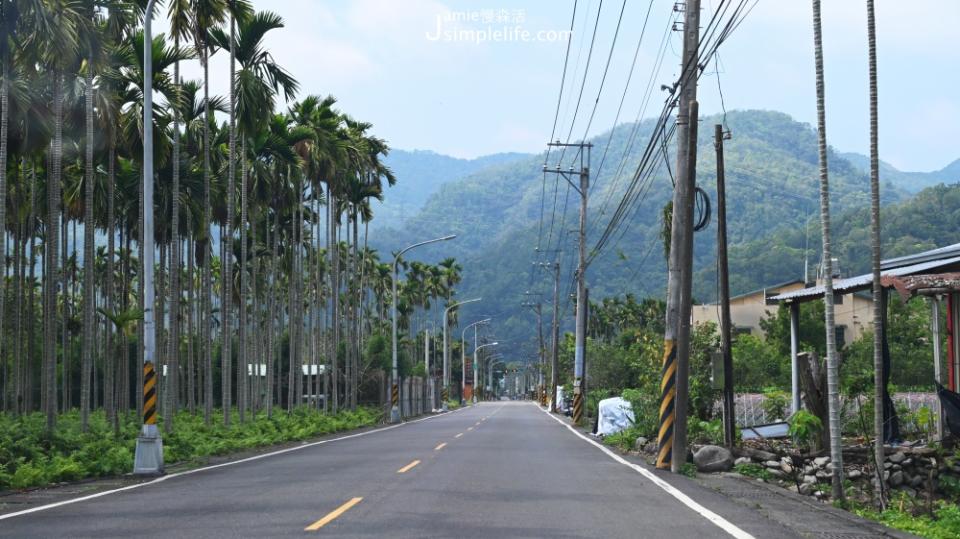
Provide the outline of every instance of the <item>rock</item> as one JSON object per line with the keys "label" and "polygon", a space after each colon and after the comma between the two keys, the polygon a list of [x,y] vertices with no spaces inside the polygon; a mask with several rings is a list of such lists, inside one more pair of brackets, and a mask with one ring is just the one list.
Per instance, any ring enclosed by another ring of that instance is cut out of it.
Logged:
{"label": "rock", "polygon": [[776,478],[781,479],[786,477],[786,474],[778,468],[776,469],[768,469],[768,473],[772,475],[772,476]]}
{"label": "rock", "polygon": [[815,488],[815,484],[809,483],[802,483],[799,488],[799,493],[803,495],[809,495],[813,492]]}
{"label": "rock", "polygon": [[890,476],[889,482],[891,486],[896,487],[901,485],[904,481],[904,475],[902,471],[894,471]]}
{"label": "rock", "polygon": [[657,444],[656,442],[649,442],[644,448],[644,452],[648,454],[656,454],[658,449]]}
{"label": "rock", "polygon": [[904,493],[908,496],[912,498],[916,497],[917,493],[914,489],[907,487],[903,487],[905,488],[897,489]]}
{"label": "rock", "polygon": [[817,483],[817,477],[813,475],[805,475],[803,479],[803,483],[813,485]]}
{"label": "rock", "polygon": [[785,462],[781,462],[780,467],[779,469],[784,473],[789,475],[793,473],[793,468],[790,464]]}
{"label": "rock", "polygon": [[740,450],[740,454],[744,456],[750,457],[754,460],[763,462],[776,459],[776,455],[773,453],[767,451],[749,448],[744,448]]}
{"label": "rock", "polygon": [[720,446],[710,445],[705,445],[694,454],[693,459],[698,471],[706,473],[714,472],[727,471],[731,469],[733,465],[733,457],[729,450]]}
{"label": "rock", "polygon": [[817,471],[815,466],[810,465],[806,465],[803,470],[804,475],[813,475]]}
{"label": "rock", "polygon": [[748,457],[739,457],[734,461],[734,465],[748,464],[752,463],[752,460]]}
{"label": "rock", "polygon": [[773,460],[769,460],[763,463],[768,468],[775,469],[779,469],[781,464],[779,461]]}
{"label": "rock", "polygon": [[910,479],[909,483],[910,487],[914,488],[918,488],[924,484],[925,478],[920,475],[916,475]]}
{"label": "rock", "polygon": [[819,457],[815,458],[813,462],[816,467],[821,468],[825,467],[830,461],[831,460],[829,456],[822,456],[824,457]]}
{"label": "rock", "polygon": [[648,439],[643,436],[639,436],[635,441],[634,445],[634,449],[638,451],[642,450],[648,443]]}
{"label": "rock", "polygon": [[889,470],[885,470],[882,475],[884,481],[888,481],[890,477],[890,472]]}
{"label": "rock", "polygon": [[900,452],[895,452],[887,457],[887,460],[895,464],[903,462],[907,457],[906,453]]}
{"label": "rock", "polygon": [[906,467],[911,466],[913,463],[913,459],[909,458],[908,458],[901,462],[901,466]]}
{"label": "rock", "polygon": [[894,465],[890,462],[884,462],[883,466],[885,470],[888,470],[892,468],[893,466]]}
{"label": "rock", "polygon": [[853,469],[847,474],[847,478],[851,479],[852,480],[859,479],[864,474],[858,469]]}
{"label": "rock", "polygon": [[816,473],[816,478],[822,480],[831,478],[831,473],[821,470],[817,472]]}

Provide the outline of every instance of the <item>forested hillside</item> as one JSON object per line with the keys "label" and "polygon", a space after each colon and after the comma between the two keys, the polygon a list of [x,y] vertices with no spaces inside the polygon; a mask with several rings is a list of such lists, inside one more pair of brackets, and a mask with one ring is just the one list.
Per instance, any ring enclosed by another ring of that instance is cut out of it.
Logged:
{"label": "forested hillside", "polygon": [[530,157],[528,154],[514,153],[501,153],[484,156],[473,159],[461,159],[425,150],[391,150],[383,161],[400,181],[389,191],[389,195],[382,201],[372,202],[377,217],[370,222],[371,228],[396,227],[403,225],[404,220],[417,214],[431,195],[437,192],[441,185],[462,179],[470,174],[491,166]]}
{"label": "forested hillside", "polygon": [[[441,249],[423,249],[417,256],[430,259],[453,255],[465,262],[463,297],[484,295],[484,312],[501,316],[506,338],[519,338],[533,318],[519,306],[528,290],[543,293],[545,302],[553,292],[548,272],[532,272],[532,261],[554,260],[551,250],[561,248],[563,307],[570,307],[567,298],[576,247],[569,232],[576,227],[577,202],[562,180],[542,173],[543,155],[483,169],[463,180],[445,184],[403,228],[370,239],[380,250],[393,250],[435,234],[459,234],[458,240],[444,243]],[[733,247],[767,238],[774,230],[795,228],[802,231],[806,222],[817,223],[817,165],[815,131],[781,113],[766,111],[729,112],[725,121],[733,137],[726,141],[729,236]],[[587,269],[592,299],[630,292],[642,297],[663,295],[666,275],[661,235],[661,214],[672,193],[671,173],[662,159],[626,221]],[[635,169],[654,123],[647,120],[638,125],[625,124],[595,138],[591,167],[593,175],[588,226],[588,246],[593,246],[603,232]],[[867,207],[868,176],[835,152],[830,153],[832,204],[837,212]],[[802,274],[803,258],[802,246],[781,252],[771,270],[752,266],[748,276],[737,274],[733,281],[734,293],[768,281],[774,273],[786,277]],[[698,159],[698,184],[715,200],[715,154],[711,127],[725,118],[714,116],[702,119]],[[706,229],[696,234],[695,267],[701,270],[715,266],[715,218]],[[886,181],[883,187],[884,204],[906,199],[907,192]],[[698,298],[711,296],[715,285],[698,278],[694,286]],[[548,202],[556,192],[556,211],[550,202],[541,209],[541,191],[546,191]],[[815,237],[810,236],[811,257],[816,250]],[[534,249],[539,245],[546,252],[537,257]],[[548,164],[554,167],[557,156],[553,153]],[[670,168],[675,167],[675,156],[669,155]],[[529,274],[529,279],[516,279],[517,274]]]}

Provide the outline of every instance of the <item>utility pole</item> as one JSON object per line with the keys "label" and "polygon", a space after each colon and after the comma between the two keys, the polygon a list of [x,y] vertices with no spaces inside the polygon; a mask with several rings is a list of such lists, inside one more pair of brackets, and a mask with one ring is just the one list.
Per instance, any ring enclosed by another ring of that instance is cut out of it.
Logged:
{"label": "utility pole", "polygon": [[[524,302],[523,306],[532,308],[537,316],[538,344],[538,368],[539,372],[538,383],[538,392],[537,399],[541,405],[545,404],[544,372],[545,366],[545,352],[542,322],[542,302],[538,300],[536,303],[532,302]],[[533,295],[540,296],[539,294],[528,292],[524,295],[531,296]]]}
{"label": "utility pole", "polygon": [[730,133],[724,133],[722,125],[718,124],[715,127],[715,144],[717,159],[717,224],[718,232],[717,247],[719,282],[719,301],[721,309],[721,350],[723,362],[723,415],[724,441],[727,448],[732,449],[734,442],[735,417],[734,411],[733,367],[732,356],[729,276],[727,246],[724,155],[723,140],[730,138]]}
{"label": "utility pole", "polygon": [[[559,162],[552,171],[545,166],[543,170],[561,175],[580,196],[580,206],[578,240],[578,254],[576,307],[574,382],[574,403],[573,420],[576,425],[582,418],[584,393],[583,380],[585,353],[586,325],[587,321],[585,272],[586,268],[586,218],[588,201],[591,143],[562,143],[558,141],[547,144],[549,147],[578,148],[575,160],[579,158],[579,172],[571,166],[568,171],[561,171]],[[580,179],[578,184],[571,179],[575,175]]]}
{"label": "utility pole", "polygon": [[558,362],[559,342],[559,299],[560,277],[560,267],[559,262],[554,262],[553,266],[554,272],[554,291],[553,306],[552,329],[552,341],[551,374],[551,407],[550,411],[554,413],[557,411],[556,395],[558,380],[558,370],[559,366]]}
{"label": "utility pole", "polygon": [[[143,234],[144,315],[143,346],[143,420],[141,432],[136,441],[134,471],[138,475],[162,474],[164,469],[162,440],[156,424],[157,414],[157,372],[155,366],[156,359],[153,262],[154,248],[154,207],[153,203],[154,179],[153,154],[152,73],[152,52],[149,47],[144,47],[143,138],[143,195],[144,199]],[[144,43],[152,43],[152,18],[155,0],[149,0],[144,15]]]}
{"label": "utility pole", "polygon": [[660,426],[658,433],[658,453],[656,461],[657,468],[669,468],[677,474],[686,460],[686,419],[688,391],[689,349],[693,232],[693,208],[695,179],[697,107],[696,99],[698,63],[700,0],[687,0],[684,9],[684,23],[683,58],[677,119],[677,172],[673,200],[663,363],[661,386]]}
{"label": "utility pole", "polygon": [[430,366],[430,333],[429,328],[427,328],[424,335],[425,353],[425,370],[428,382],[428,389],[430,396],[431,410],[435,409],[434,388],[433,379]]}

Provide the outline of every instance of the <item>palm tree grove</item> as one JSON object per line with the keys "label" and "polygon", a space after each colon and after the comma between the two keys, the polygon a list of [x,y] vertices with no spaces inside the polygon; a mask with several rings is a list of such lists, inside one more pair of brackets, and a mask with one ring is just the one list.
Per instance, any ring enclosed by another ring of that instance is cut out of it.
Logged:
{"label": "palm tree grove", "polygon": [[428,0],[0,0],[0,538],[65,537],[590,537],[659,538],[960,537],[960,162],[956,150],[960,78],[955,45],[960,6],[955,1],[599,0],[468,2]]}

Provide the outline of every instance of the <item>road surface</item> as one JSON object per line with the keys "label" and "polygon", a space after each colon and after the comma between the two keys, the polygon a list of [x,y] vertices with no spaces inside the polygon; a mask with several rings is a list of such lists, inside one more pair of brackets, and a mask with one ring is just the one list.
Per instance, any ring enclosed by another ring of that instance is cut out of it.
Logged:
{"label": "road surface", "polygon": [[615,458],[533,404],[517,402],[491,402],[391,428],[380,429],[283,452],[164,478],[155,482],[17,516],[0,516],[0,537],[296,537],[327,536],[350,537],[649,537],[653,538],[798,537],[792,531],[686,479],[652,472]]}

